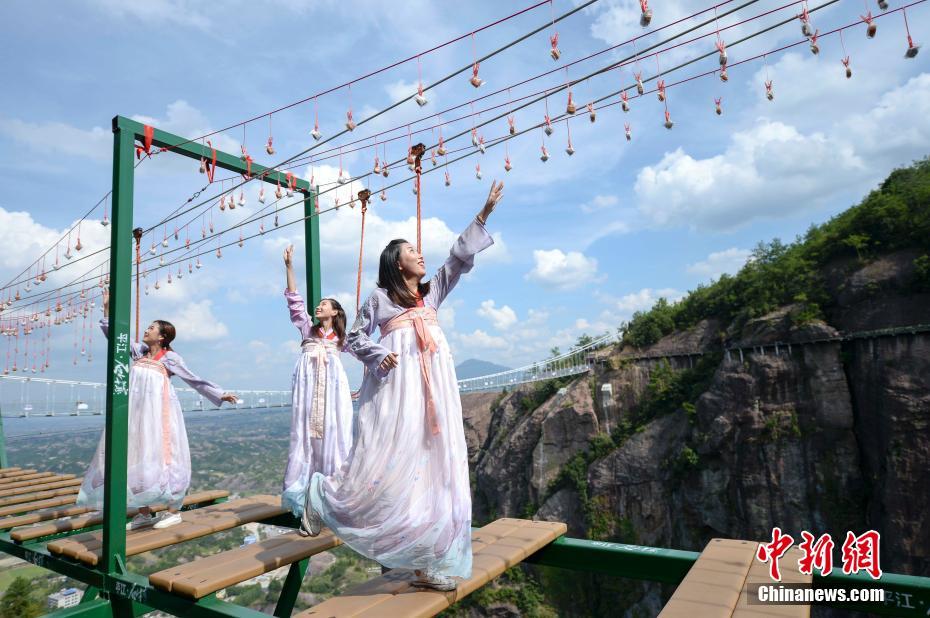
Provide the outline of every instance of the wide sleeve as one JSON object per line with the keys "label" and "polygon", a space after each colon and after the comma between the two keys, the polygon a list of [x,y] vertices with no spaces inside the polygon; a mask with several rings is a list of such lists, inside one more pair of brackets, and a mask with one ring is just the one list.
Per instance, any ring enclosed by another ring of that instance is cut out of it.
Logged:
{"label": "wide sleeve", "polygon": [[[133,341],[134,342],[130,342],[130,348],[131,358],[135,360],[145,355],[149,349],[147,344]],[[100,326],[105,338],[108,338],[108,318],[102,318],[100,321]]]}
{"label": "wide sleeve", "polygon": [[298,292],[294,291],[285,290],[284,294],[287,302],[291,320],[294,325],[300,332],[302,339],[309,339],[312,335],[313,326],[306,309],[305,303],[302,297]]}
{"label": "wide sleeve", "polygon": [[475,219],[458,238],[452,247],[449,256],[443,265],[430,281],[430,289],[424,301],[437,309],[457,283],[461,275],[470,271],[474,265],[474,256],[492,245],[494,241],[484,226]]}
{"label": "wide sleeve", "polygon": [[201,395],[205,397],[212,403],[218,407],[223,403],[221,398],[225,391],[216,384],[203,379],[191,372],[184,362],[181,356],[173,352],[169,352],[160,360],[165,366],[169,373],[180,378]]}
{"label": "wide sleeve", "polygon": [[376,292],[369,297],[361,308],[352,327],[346,336],[346,350],[366,366],[368,370],[383,379],[387,374],[379,368],[380,363],[392,352],[388,349],[375,342],[371,337],[377,327],[378,301],[379,297]]}

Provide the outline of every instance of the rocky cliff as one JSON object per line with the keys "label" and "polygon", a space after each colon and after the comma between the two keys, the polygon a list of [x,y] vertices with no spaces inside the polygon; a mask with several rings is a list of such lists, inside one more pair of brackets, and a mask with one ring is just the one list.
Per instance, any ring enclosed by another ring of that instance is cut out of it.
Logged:
{"label": "rocky cliff", "polygon": [[[866,265],[849,262],[836,265],[826,278],[832,295],[843,299],[825,319],[796,323],[791,306],[736,326],[704,321],[687,332],[673,333],[647,350],[609,350],[596,370],[566,383],[524,386],[511,393],[462,396],[473,472],[475,521],[501,516],[529,516],[568,522],[570,535],[700,551],[711,537],[766,539],[776,524],[797,537],[802,529],[843,539],[847,530],[877,529],[882,535],[882,567],[888,571],[930,576],[930,538],[924,525],[930,506],[930,333],[920,332],[841,340],[839,333],[930,323],[930,295],[910,293],[907,283],[914,256],[901,251]],[[662,604],[659,586],[630,583],[621,597],[629,615],[653,613]],[[630,360],[634,356],[674,354],[681,349],[701,355]],[[722,346],[743,348],[726,355]],[[611,384],[609,397],[602,394],[604,384]]]}

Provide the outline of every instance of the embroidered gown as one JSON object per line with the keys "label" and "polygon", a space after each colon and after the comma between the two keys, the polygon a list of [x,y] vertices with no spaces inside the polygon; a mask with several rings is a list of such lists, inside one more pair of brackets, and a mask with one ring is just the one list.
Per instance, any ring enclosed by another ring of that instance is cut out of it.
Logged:
{"label": "embroidered gown", "polygon": [[[162,350],[157,359],[144,356],[148,350],[147,344],[132,342],[131,347],[132,366],[129,377],[127,478],[127,507],[134,508],[167,502],[170,508],[179,508],[190,485],[191,463],[187,436],[180,403],[170,380],[171,376],[177,376],[216,406],[220,406],[224,392],[218,385],[200,378],[188,369],[180,355],[173,351]],[[103,507],[104,459],[105,439],[101,436],[100,442],[87,471],[76,504],[98,509]],[[105,337],[108,333],[108,321],[104,318],[100,323]]]}
{"label": "embroidered gown", "polygon": [[285,291],[291,320],[302,336],[302,352],[296,363],[292,378],[292,419],[288,460],[283,484],[282,505],[299,517],[303,511],[304,498],[311,473],[316,472],[329,476],[338,470],[348,456],[352,442],[353,407],[348,381],[340,359],[340,351],[335,332],[331,331],[320,337],[305,309],[305,304],[299,293]]}
{"label": "embroidered gown", "polygon": [[[475,255],[494,243],[484,227],[475,220],[455,242],[447,260],[431,280],[429,293],[412,309],[396,305],[380,287],[368,298],[347,337],[349,350],[369,368],[360,389],[357,437],[345,465],[330,477],[314,473],[309,491],[311,503],[330,529],[354,550],[390,568],[429,570],[447,576],[470,577],[472,566],[471,537],[471,503],[468,462],[456,374],[449,346],[436,318],[436,311],[462,275],[472,269]],[[398,355],[398,366],[385,374],[378,366],[391,351]],[[382,332],[378,343],[371,339],[376,327]]]}

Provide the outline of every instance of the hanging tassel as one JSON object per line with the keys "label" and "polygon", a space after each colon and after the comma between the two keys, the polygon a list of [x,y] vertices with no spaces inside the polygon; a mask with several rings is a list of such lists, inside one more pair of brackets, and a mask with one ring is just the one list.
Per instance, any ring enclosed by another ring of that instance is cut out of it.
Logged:
{"label": "hanging tassel", "polygon": [[265,202],[265,198],[264,187],[262,186],[261,185],[259,193],[258,198],[259,203],[264,204]]}
{"label": "hanging tassel", "polygon": [[544,162],[548,161],[549,157],[549,154],[544,144],[541,147],[541,154],[540,159],[543,163]]}
{"label": "hanging tassel", "polygon": [[444,175],[444,183],[446,187],[452,186],[451,185],[451,180],[450,175],[448,171],[446,171]]}
{"label": "hanging tassel", "polygon": [[387,201],[387,195],[385,190],[382,190],[380,194],[380,197],[381,201]]}
{"label": "hanging tassel", "polygon": [[552,126],[550,117],[546,114],[544,119],[545,125],[544,130],[547,136],[551,136],[554,130]]}
{"label": "hanging tassel", "polygon": [[354,131],[357,125],[354,121],[353,116],[352,110],[350,109],[346,113],[347,120],[345,124],[348,131]]}
{"label": "hanging tassel", "polygon": [[479,63],[475,62],[473,66],[473,74],[469,81],[473,87],[478,88],[484,84],[484,80],[481,79],[478,74],[479,72]]}
{"label": "hanging tassel", "polygon": [[568,95],[568,99],[566,109],[566,113],[573,116],[576,112],[576,107],[573,101],[572,94],[571,90],[569,88]]}
{"label": "hanging tassel", "polygon": [[802,12],[798,16],[801,23],[801,29],[803,36],[810,38],[813,34],[812,28],[810,23],[809,14],[806,5],[802,8]]}
{"label": "hanging tassel", "polygon": [[596,119],[596,113],[594,108],[593,103],[588,103],[587,106],[586,105],[589,115],[589,119],[591,123],[594,123]]}
{"label": "hanging tassel", "polygon": [[670,118],[670,114],[668,110],[666,110],[665,113],[665,120],[664,124],[665,128],[671,130],[674,124]]}
{"label": "hanging tassel", "polygon": [[507,172],[511,171],[512,167],[510,159],[508,154],[508,156],[505,156],[505,161],[504,168],[506,172]]}
{"label": "hanging tassel", "polygon": [[648,6],[647,0],[639,0],[639,2],[641,9],[640,25],[645,28],[650,24],[653,16],[652,10]]}
{"label": "hanging tassel", "polygon": [[719,53],[719,64],[724,67],[727,63],[728,58],[726,49],[725,44],[723,40],[718,39],[715,45]]}
{"label": "hanging tassel", "polygon": [[722,113],[722,106],[721,108],[722,101],[722,97],[720,98],[716,98],[714,99],[715,103],[715,112],[718,116],[723,114]]}
{"label": "hanging tassel", "polygon": [[864,16],[860,16],[862,20],[867,26],[867,38],[874,38],[877,32],[877,26],[874,22],[874,19],[870,11]]}
{"label": "hanging tassel", "polygon": [[621,107],[624,112],[629,112],[630,110],[628,100],[628,96],[625,90],[621,92]]}
{"label": "hanging tassel", "polygon": [[269,155],[273,155],[275,154],[275,150],[273,146],[273,137],[269,135],[268,140],[266,146],[266,153]]}
{"label": "hanging tassel", "polygon": [[445,156],[447,153],[442,136],[440,136],[439,139],[437,150],[437,154],[440,156]]}
{"label": "hanging tassel", "polygon": [[768,79],[765,83],[766,94],[766,98],[770,101],[774,101],[773,81]]}
{"label": "hanging tassel", "polygon": [[820,49],[817,43],[818,35],[820,30],[816,30],[810,38],[810,49],[811,53],[815,55],[819,54]]}
{"label": "hanging tassel", "polygon": [[720,69],[719,76],[720,80],[725,83],[728,81],[728,77],[727,68],[725,65]]}
{"label": "hanging tassel", "polygon": [[850,65],[850,57],[848,56],[841,60],[841,61],[845,68],[845,72],[847,79],[852,78],[852,71]]}
{"label": "hanging tassel", "polygon": [[515,123],[515,118],[512,114],[510,115],[509,115],[507,119],[509,127],[509,134],[512,136],[516,134]]}
{"label": "hanging tassel", "polygon": [[660,102],[664,102],[666,99],[666,93],[665,84],[664,80],[658,80],[657,85],[657,97]]}
{"label": "hanging tassel", "polygon": [[642,79],[642,72],[637,72],[639,73],[634,73],[634,77],[636,82],[636,86],[638,95],[642,96],[644,93],[644,85]]}
{"label": "hanging tassel", "polygon": [[415,98],[416,103],[421,107],[425,106],[428,102],[427,98],[425,97],[422,82],[418,83],[418,90],[417,94]]}
{"label": "hanging tassel", "polygon": [[480,164],[476,164],[476,179],[481,180],[482,176],[481,170],[480,168]]}
{"label": "hanging tassel", "polygon": [[374,161],[373,174],[377,175],[381,173],[381,170],[379,162],[379,159],[376,155]]}
{"label": "hanging tassel", "polygon": [[554,34],[550,36],[550,42],[551,46],[550,53],[551,58],[555,61],[557,61],[560,59],[561,53],[558,47],[558,42],[559,36],[557,31]]}
{"label": "hanging tassel", "polygon": [[627,141],[631,141],[632,137],[631,132],[631,126],[629,123],[625,123],[625,136]]}

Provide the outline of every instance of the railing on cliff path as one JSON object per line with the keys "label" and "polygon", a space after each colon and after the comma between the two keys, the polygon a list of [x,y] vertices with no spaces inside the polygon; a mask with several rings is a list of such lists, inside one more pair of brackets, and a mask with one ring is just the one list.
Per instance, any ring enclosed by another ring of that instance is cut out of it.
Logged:
{"label": "railing on cliff path", "polygon": [[573,349],[567,352],[518,368],[478,377],[458,380],[459,392],[494,391],[522,384],[580,374],[589,371],[595,362],[590,352],[617,342],[617,337],[613,334],[608,334],[593,340],[585,345]]}
{"label": "railing on cliff path", "polygon": [[[494,391],[514,387],[522,384],[585,373],[596,365],[608,362],[608,355],[594,355],[595,351],[617,342],[617,336],[610,334],[596,339],[588,344],[557,356],[548,358],[519,368],[458,381],[460,392]],[[825,343],[851,341],[924,334],[930,333],[930,323],[917,325],[841,333],[834,336],[818,337],[794,341],[778,341],[761,344],[749,344],[706,347],[702,349],[681,349],[656,352],[632,353],[621,353],[617,358],[628,361],[686,358],[692,366],[693,359],[707,354],[723,352],[728,363],[737,360],[742,363],[748,354],[773,355],[791,354],[794,348]]]}

